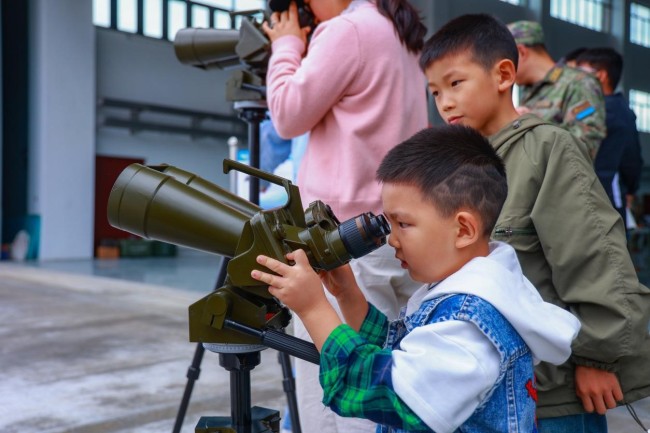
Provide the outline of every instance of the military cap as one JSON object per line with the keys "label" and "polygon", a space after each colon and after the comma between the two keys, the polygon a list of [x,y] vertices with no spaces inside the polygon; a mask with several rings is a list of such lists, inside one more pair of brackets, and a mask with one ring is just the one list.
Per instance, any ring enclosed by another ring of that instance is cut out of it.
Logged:
{"label": "military cap", "polygon": [[544,43],[544,36],[542,27],[538,22],[522,20],[520,21],[513,22],[507,25],[517,44],[521,44],[529,46],[536,45]]}

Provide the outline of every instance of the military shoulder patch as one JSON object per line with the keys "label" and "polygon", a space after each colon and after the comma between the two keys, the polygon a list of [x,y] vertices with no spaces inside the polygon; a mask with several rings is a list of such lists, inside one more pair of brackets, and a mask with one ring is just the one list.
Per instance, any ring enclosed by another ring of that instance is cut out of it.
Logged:
{"label": "military shoulder patch", "polygon": [[533,105],[534,108],[539,109],[547,109],[552,107],[553,105],[551,101],[545,100],[540,100]]}
{"label": "military shoulder patch", "polygon": [[572,114],[575,116],[576,120],[582,120],[596,112],[595,107],[592,106],[589,101],[584,101],[572,109]]}
{"label": "military shoulder patch", "polygon": [[562,74],[563,70],[559,67],[555,67],[549,74],[548,78],[550,82],[555,82],[559,79]]}

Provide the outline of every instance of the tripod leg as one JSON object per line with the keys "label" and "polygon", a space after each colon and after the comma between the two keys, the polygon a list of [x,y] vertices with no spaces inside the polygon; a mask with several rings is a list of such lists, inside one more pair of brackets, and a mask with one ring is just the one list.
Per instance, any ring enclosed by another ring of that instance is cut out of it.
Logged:
{"label": "tripod leg", "polygon": [[194,383],[198,378],[200,374],[200,366],[205,350],[202,344],[198,342],[192,363],[188,369],[187,375],[188,381],[181,402],[174,426],[173,433],[180,433],[189,402],[193,388]]}
{"label": "tripod leg", "polygon": [[295,383],[290,357],[286,352],[278,352],[278,360],[281,365],[283,374],[283,388],[287,397],[287,399],[291,424],[291,429],[292,433],[301,433],[301,429],[297,404]]}
{"label": "tripod leg", "polygon": [[[180,433],[187,409],[195,381],[197,380],[200,374],[200,367],[205,350],[202,343],[198,343],[196,349],[192,362],[188,369],[187,374],[188,379],[177,415],[173,431],[173,433]],[[216,285],[215,290],[223,285],[227,275],[227,266],[230,259],[228,258],[223,258],[221,262]]]}

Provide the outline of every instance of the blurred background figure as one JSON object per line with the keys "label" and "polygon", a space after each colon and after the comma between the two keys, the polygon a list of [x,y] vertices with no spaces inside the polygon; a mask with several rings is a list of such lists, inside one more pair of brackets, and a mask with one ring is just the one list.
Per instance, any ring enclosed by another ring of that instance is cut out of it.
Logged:
{"label": "blurred background figure", "polygon": [[[279,136],[270,118],[260,123],[260,168],[265,171],[272,173],[289,180],[295,184],[297,181],[297,172],[300,161],[305,151],[308,140],[309,134],[307,133],[291,139],[286,139]],[[280,185],[270,184],[268,181],[260,180],[260,206],[265,209],[281,206],[285,204],[288,197],[285,190]]]}
{"label": "blurred background figure", "polygon": [[559,63],[563,63],[568,66],[574,68],[578,66],[576,61],[579,55],[586,51],[588,49],[585,47],[579,47],[569,52],[561,59]]}
{"label": "blurred background figure", "polygon": [[516,40],[519,56],[519,62],[515,83],[520,86],[520,105],[517,110],[522,114],[531,112],[546,120],[564,128],[585,143],[592,159],[595,158],[600,143],[606,134],[605,119],[605,109],[602,91],[596,79],[588,73],[554,61],[548,52],[544,42],[544,34],[540,24],[533,21],[517,21],[507,25]]}
{"label": "blurred background figure", "polygon": [[617,90],[623,70],[623,58],[616,50],[606,47],[600,48],[590,48],[579,54],[576,60],[579,67],[589,70],[596,76],[602,87],[605,100],[607,136],[603,139],[594,162],[596,173],[614,206],[620,213],[629,230],[627,213],[632,206],[635,194],[639,188],[643,163],[638,131],[636,125],[636,116],[622,92]]}

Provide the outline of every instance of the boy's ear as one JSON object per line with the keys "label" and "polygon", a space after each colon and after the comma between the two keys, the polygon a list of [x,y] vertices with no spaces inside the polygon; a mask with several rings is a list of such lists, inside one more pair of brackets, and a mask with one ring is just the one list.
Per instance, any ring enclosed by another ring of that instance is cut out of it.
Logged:
{"label": "boy's ear", "polygon": [[602,69],[595,71],[595,75],[600,82],[602,86],[609,85],[609,78],[606,70]]}
{"label": "boy's ear", "polygon": [[471,245],[478,241],[482,236],[481,224],[474,213],[465,211],[461,211],[456,214],[455,219],[457,227],[456,243],[455,244],[456,248],[461,249]]}
{"label": "boy's ear", "polygon": [[516,73],[516,69],[514,64],[511,60],[507,59],[501,59],[495,66],[495,72],[497,76],[498,87],[500,91],[505,91],[510,89],[515,83]]}
{"label": "boy's ear", "polygon": [[520,63],[523,57],[527,57],[529,53],[529,51],[528,47],[522,44],[517,44],[517,47],[519,59]]}

